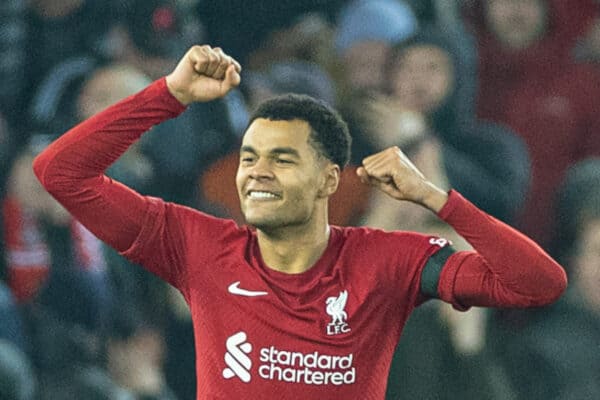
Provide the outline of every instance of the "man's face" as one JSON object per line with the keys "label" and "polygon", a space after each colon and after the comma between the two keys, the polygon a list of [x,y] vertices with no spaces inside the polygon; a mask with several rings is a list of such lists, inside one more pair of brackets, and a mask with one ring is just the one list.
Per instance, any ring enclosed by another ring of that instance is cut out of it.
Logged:
{"label": "man's face", "polygon": [[488,0],[486,10],[486,21],[490,30],[495,36],[498,41],[508,48],[519,50],[529,47],[542,37],[546,29],[547,21],[547,5],[545,0]]}
{"label": "man's face", "polygon": [[419,45],[406,49],[403,53],[395,62],[390,72],[392,79],[392,90],[403,106],[413,111],[425,113],[433,111],[440,105],[451,90],[454,84],[454,72],[452,62],[444,50],[434,46]]}
{"label": "man's face", "polygon": [[251,124],[244,136],[240,152],[240,161],[236,178],[236,183],[243,213],[247,223],[263,230],[306,224],[313,218],[316,204],[323,196],[319,194],[325,179],[325,161],[318,157],[317,152],[309,142],[310,126],[306,121],[297,120],[287,121],[275,121],[258,118]]}
{"label": "man's face", "polygon": [[150,78],[146,77],[141,71],[133,67],[123,66],[115,66],[101,69],[95,72],[84,84],[77,99],[78,114],[81,120],[86,119],[101,111],[120,100],[141,90],[151,83]]}

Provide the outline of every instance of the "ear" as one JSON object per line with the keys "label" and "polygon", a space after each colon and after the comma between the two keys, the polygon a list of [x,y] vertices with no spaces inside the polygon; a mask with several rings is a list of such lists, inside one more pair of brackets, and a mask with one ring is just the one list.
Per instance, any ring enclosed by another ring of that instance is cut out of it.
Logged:
{"label": "ear", "polygon": [[318,191],[318,198],[327,198],[333,194],[337,190],[339,183],[341,170],[337,164],[327,163],[323,168],[323,178],[322,183]]}

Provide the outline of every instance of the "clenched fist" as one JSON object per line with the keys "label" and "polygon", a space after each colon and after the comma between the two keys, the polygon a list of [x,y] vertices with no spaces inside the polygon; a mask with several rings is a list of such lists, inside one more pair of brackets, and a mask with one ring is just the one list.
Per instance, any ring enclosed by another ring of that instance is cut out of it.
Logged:
{"label": "clenched fist", "polygon": [[446,202],[448,197],[446,193],[428,180],[422,174],[399,148],[394,146],[368,157],[363,160],[362,166],[357,169],[357,173],[363,183],[373,185],[395,199],[410,201],[426,207],[435,212],[439,212]]}
{"label": "clenched fist", "polygon": [[174,71],[166,77],[167,86],[172,95],[185,105],[195,102],[207,102],[224,96],[233,88],[239,85],[241,68],[238,62],[219,48],[213,48],[207,45],[191,47],[180,61]]}

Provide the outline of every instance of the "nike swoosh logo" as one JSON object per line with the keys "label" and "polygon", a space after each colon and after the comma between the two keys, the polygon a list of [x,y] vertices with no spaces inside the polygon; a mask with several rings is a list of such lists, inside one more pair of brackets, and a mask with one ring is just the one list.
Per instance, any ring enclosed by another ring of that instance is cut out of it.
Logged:
{"label": "nike swoosh logo", "polygon": [[240,288],[239,286],[241,281],[237,281],[228,286],[228,292],[232,294],[237,295],[249,297],[263,296],[268,294],[267,292],[263,291],[252,291]]}

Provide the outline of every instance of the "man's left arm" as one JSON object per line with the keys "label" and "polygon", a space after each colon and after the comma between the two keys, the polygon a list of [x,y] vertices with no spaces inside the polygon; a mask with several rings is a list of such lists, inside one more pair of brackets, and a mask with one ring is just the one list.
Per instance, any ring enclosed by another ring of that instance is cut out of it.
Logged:
{"label": "man's left arm", "polygon": [[[452,191],[447,194],[427,180],[422,174],[398,148],[392,147],[365,159],[357,172],[363,181],[377,187],[395,199],[410,201],[428,208],[453,227],[473,247],[475,251],[451,252],[439,252],[437,262],[426,264],[422,273],[421,292],[430,297],[437,297],[460,308],[473,306],[514,307],[539,306],[553,302],[565,291],[567,281],[564,269],[533,241],[516,230],[480,210],[461,196],[458,192]],[[427,287],[437,288],[437,294],[423,289]]]}
{"label": "man's left arm", "polygon": [[566,274],[562,267],[532,240],[516,230],[482,211],[466,200],[457,192],[451,191],[448,201],[437,215],[449,224],[472,245],[474,251],[457,252],[449,256],[437,276],[429,271],[421,276],[437,278],[437,297],[452,304],[462,306],[523,307],[546,305],[554,301],[565,291],[567,283]]}

